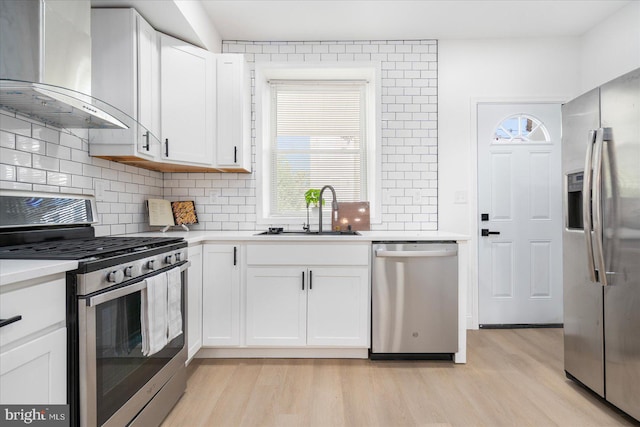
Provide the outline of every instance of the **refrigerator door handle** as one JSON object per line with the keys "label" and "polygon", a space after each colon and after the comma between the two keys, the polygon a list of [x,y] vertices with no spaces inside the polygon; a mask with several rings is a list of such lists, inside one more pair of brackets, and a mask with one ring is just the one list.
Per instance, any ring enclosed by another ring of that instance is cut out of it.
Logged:
{"label": "refrigerator door handle", "polygon": [[604,129],[601,128],[597,130],[594,149],[593,182],[593,196],[592,201],[594,232],[595,249],[594,251],[598,282],[604,286],[608,285],[604,255],[603,235],[602,188],[602,171],[604,140]]}
{"label": "refrigerator door handle", "polygon": [[583,223],[585,238],[587,253],[587,265],[589,272],[589,277],[592,282],[596,283],[597,279],[595,271],[594,255],[592,237],[592,231],[593,227],[592,220],[592,195],[593,148],[596,138],[597,130],[591,130],[589,133],[589,142],[587,146],[587,150],[585,162],[583,186],[583,197],[582,201],[583,205]]}

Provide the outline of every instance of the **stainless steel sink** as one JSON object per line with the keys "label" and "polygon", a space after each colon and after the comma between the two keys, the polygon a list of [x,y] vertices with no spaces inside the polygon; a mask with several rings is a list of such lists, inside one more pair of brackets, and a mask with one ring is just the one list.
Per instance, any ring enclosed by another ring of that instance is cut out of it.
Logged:
{"label": "stainless steel sink", "polygon": [[362,235],[357,231],[346,230],[344,231],[324,231],[320,232],[316,231],[265,231],[255,235],[274,235],[305,236],[322,236],[326,235],[347,236]]}

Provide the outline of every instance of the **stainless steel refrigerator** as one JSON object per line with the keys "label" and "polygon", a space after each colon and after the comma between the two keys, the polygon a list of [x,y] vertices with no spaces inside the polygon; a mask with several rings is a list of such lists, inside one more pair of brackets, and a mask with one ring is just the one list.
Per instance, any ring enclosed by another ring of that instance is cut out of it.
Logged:
{"label": "stainless steel refrigerator", "polygon": [[635,419],[640,420],[640,68],[587,93],[562,106],[562,144],[563,174],[565,182],[563,248],[565,370],[568,377],[578,381]]}

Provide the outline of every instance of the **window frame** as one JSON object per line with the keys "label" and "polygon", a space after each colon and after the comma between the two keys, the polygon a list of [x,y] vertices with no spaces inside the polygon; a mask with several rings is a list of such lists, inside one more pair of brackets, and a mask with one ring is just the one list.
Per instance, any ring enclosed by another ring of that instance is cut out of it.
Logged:
{"label": "window frame", "polygon": [[[370,223],[381,223],[381,112],[381,80],[380,63],[372,62],[326,63],[286,63],[269,62],[256,64],[255,75],[256,151],[256,222],[260,225],[302,225],[307,219],[305,214],[297,216],[275,216],[270,212],[271,204],[270,178],[271,174],[270,144],[272,135],[271,123],[272,103],[272,90],[268,80],[325,80],[329,81],[342,80],[366,80],[366,115],[365,120],[367,143],[366,151],[367,165],[366,171],[367,189],[367,200],[370,204]],[[331,216],[325,215],[326,226]]]}

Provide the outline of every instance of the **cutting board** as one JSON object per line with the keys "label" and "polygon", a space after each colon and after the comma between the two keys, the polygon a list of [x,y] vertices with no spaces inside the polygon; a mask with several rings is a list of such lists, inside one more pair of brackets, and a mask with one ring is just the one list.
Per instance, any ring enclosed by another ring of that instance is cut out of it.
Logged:
{"label": "cutting board", "polygon": [[332,230],[336,230],[338,226],[340,231],[348,230],[348,226],[351,225],[351,230],[358,231],[366,231],[370,230],[370,215],[369,202],[340,202],[338,206],[338,217],[337,221],[332,218]]}

